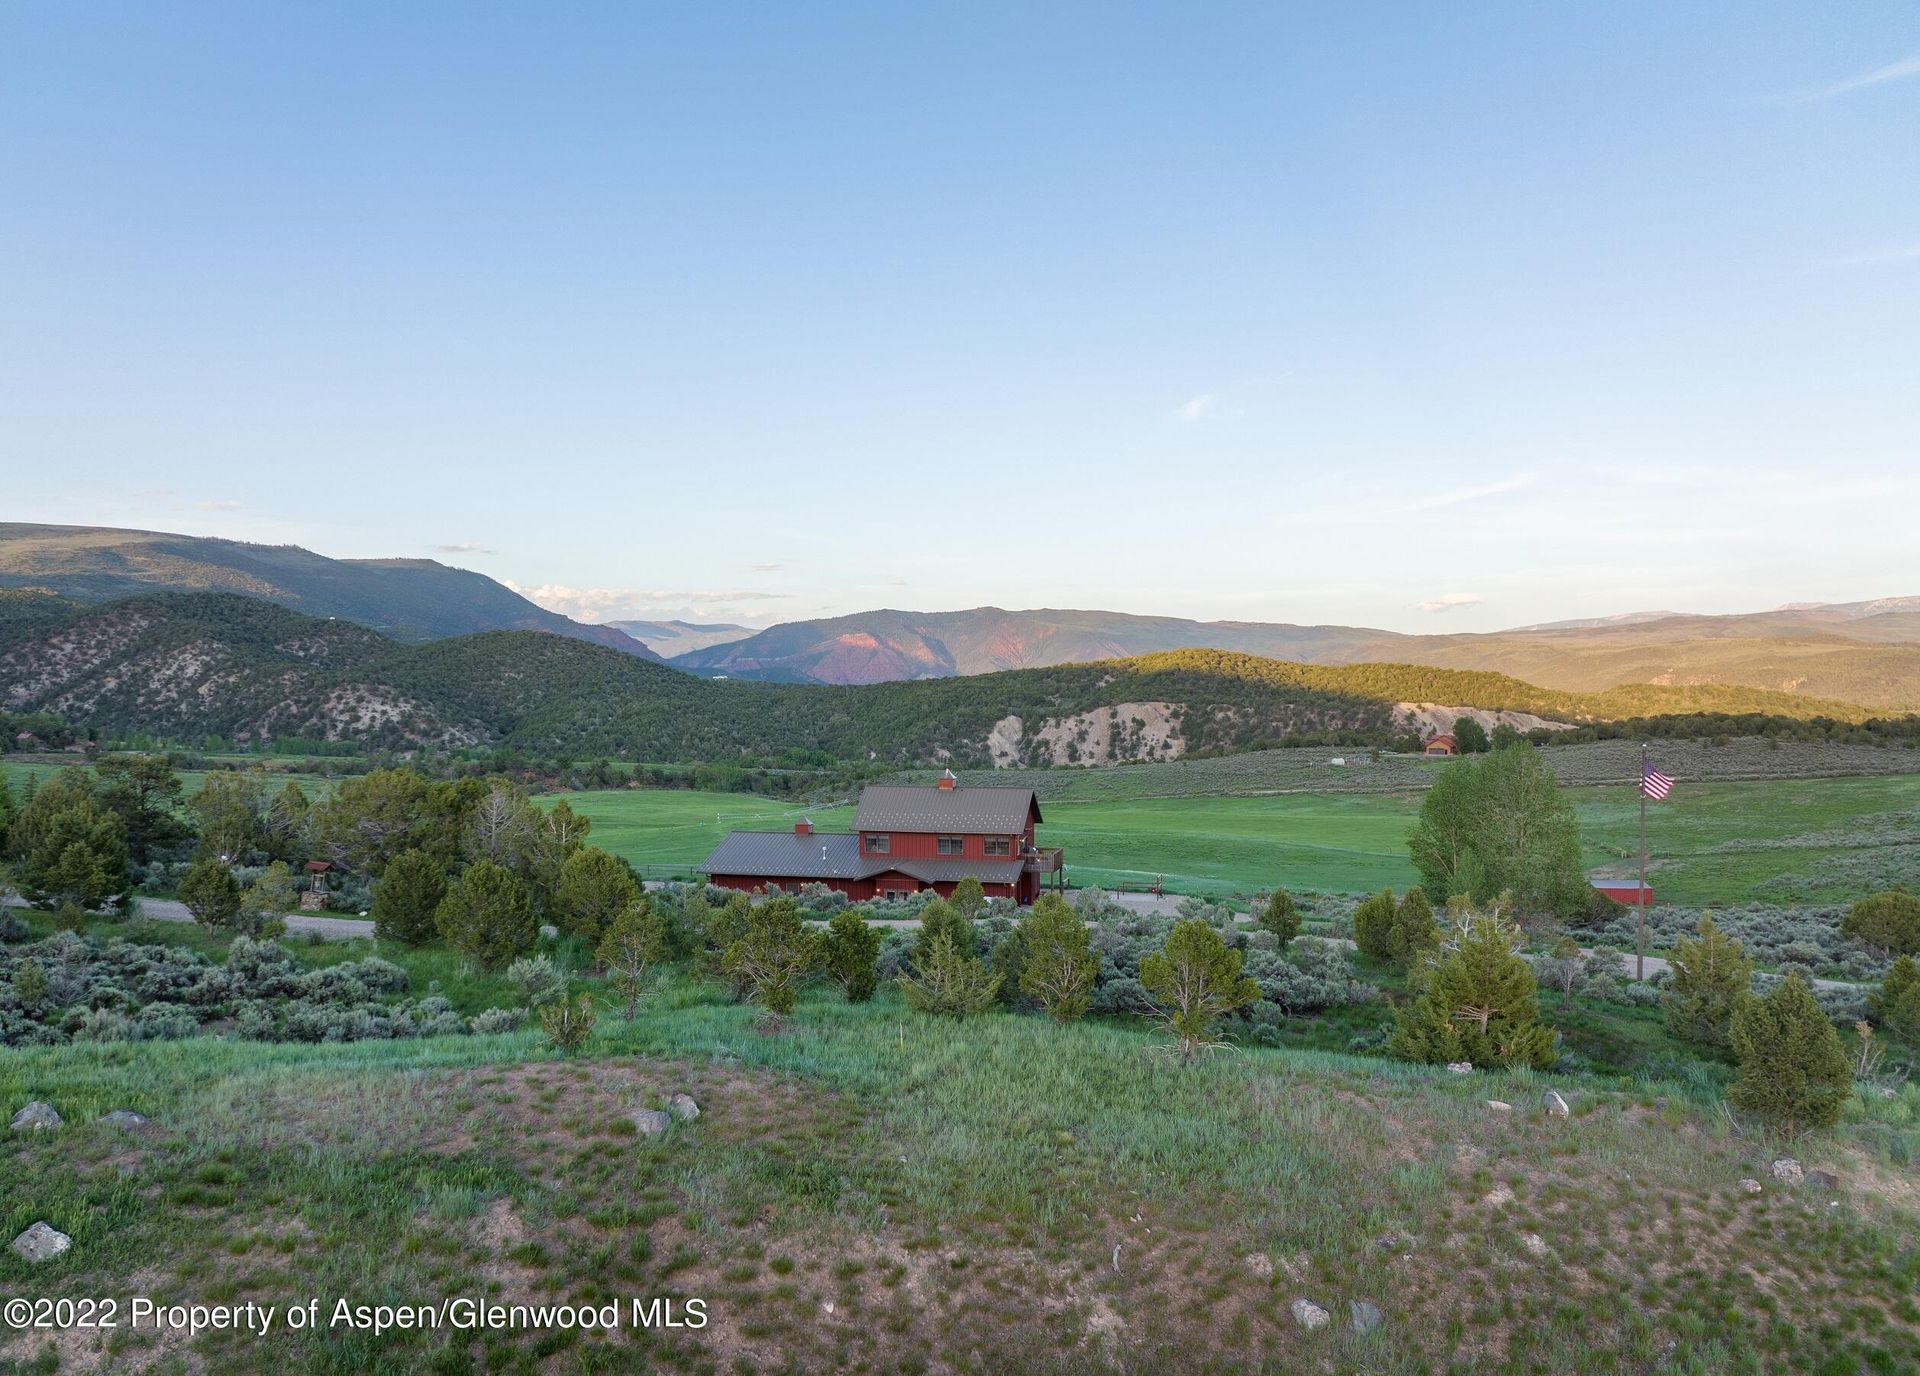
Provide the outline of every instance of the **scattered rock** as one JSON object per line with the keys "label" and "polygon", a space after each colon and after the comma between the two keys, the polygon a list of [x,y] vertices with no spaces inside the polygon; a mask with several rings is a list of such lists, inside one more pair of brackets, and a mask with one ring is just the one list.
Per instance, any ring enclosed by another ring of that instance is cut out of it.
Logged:
{"label": "scattered rock", "polygon": [[1570,1116],[1570,1107],[1567,1101],[1556,1090],[1548,1089],[1543,1094],[1543,1105],[1547,1112],[1552,1116],[1565,1118]]}
{"label": "scattered rock", "polygon": [[1522,1243],[1527,1252],[1536,1257],[1543,1257],[1547,1255],[1549,1249],[1545,1241],[1537,1233],[1527,1233],[1522,1236]]}
{"label": "scattered rock", "polygon": [[16,1132],[53,1129],[62,1125],[62,1118],[50,1104],[36,1100],[29,1103],[12,1117],[10,1127]]}
{"label": "scattered rock", "polygon": [[144,1126],[150,1121],[147,1116],[132,1110],[116,1109],[103,1114],[99,1121],[108,1126],[123,1129],[134,1129]]}
{"label": "scattered rock", "polygon": [[1800,1163],[1792,1158],[1780,1158],[1773,1161],[1770,1166],[1771,1175],[1778,1181],[1795,1184],[1801,1183],[1804,1178],[1804,1172]]}
{"label": "scattered rock", "polygon": [[1491,1206],[1499,1206],[1512,1202],[1515,1196],[1510,1186],[1503,1182],[1495,1185],[1489,1193],[1483,1197],[1482,1203]]}
{"label": "scattered rock", "polygon": [[1329,1311],[1309,1300],[1303,1298],[1294,1300],[1289,1307],[1295,1320],[1305,1329],[1314,1330],[1326,1325],[1332,1319]]}
{"label": "scattered rock", "polygon": [[1762,1193],[1763,1188],[1759,1180],[1752,1178],[1744,1178],[1738,1183],[1747,1195],[1758,1195]]}
{"label": "scattered rock", "polygon": [[1497,1112],[1512,1112],[1512,1105],[1504,1101],[1490,1099],[1485,1101],[1485,1105],[1489,1110]]}
{"label": "scattered rock", "polygon": [[1805,1182],[1808,1187],[1818,1190],[1831,1191],[1838,1188],[1839,1180],[1834,1174],[1823,1170],[1813,1170],[1805,1173]]}
{"label": "scattered rock", "polygon": [[643,1135],[652,1136],[666,1131],[673,1121],[672,1116],[667,1112],[651,1109],[638,1109],[632,1113],[631,1120]]}
{"label": "scattered rock", "polygon": [[542,939],[549,940],[556,940],[559,936],[559,929],[553,924],[543,924],[539,929],[539,933]]}
{"label": "scattered rock", "polygon": [[1370,1302],[1362,1300],[1352,1300],[1349,1304],[1351,1327],[1354,1332],[1363,1335],[1371,1333],[1383,1323],[1384,1317],[1381,1310]]}
{"label": "scattered rock", "polygon": [[1463,1061],[1447,1063],[1447,1070],[1454,1074],[1469,1074],[1473,1069],[1472,1063]]}
{"label": "scattered rock", "polygon": [[1249,1272],[1260,1279],[1271,1280],[1275,1269],[1272,1259],[1265,1253],[1249,1253],[1243,1260],[1243,1264]]}
{"label": "scattered rock", "polygon": [[42,1262],[60,1256],[71,1248],[73,1242],[69,1236],[56,1230],[43,1220],[36,1222],[13,1240],[11,1247],[15,1253],[30,1263]]}
{"label": "scattered rock", "polygon": [[686,1121],[700,1117],[701,1110],[693,1097],[685,1092],[676,1092],[667,1100],[667,1112],[675,1118]]}

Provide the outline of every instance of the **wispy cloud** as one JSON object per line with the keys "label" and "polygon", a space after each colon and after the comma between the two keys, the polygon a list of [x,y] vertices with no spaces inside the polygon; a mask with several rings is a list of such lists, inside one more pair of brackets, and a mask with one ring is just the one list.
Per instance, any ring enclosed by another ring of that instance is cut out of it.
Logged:
{"label": "wispy cloud", "polygon": [[1497,480],[1418,498],[1404,506],[1402,510],[1409,512],[1422,512],[1454,506],[1488,497],[1522,490],[1530,487],[1537,481],[1537,475],[1530,471],[1517,473]]}
{"label": "wispy cloud", "polygon": [[1900,60],[1827,86],[1800,92],[1790,98],[1792,103],[1805,103],[1835,98],[1888,83],[1920,76],[1920,52]]}
{"label": "wispy cloud", "polygon": [[528,586],[502,579],[505,586],[545,608],[584,622],[600,622],[625,619],[655,619],[682,614],[691,609],[708,618],[739,604],[785,600],[790,594],[751,589],[685,589],[581,588],[555,584]]}
{"label": "wispy cloud", "polygon": [[1920,260],[1920,241],[1851,254],[1827,260],[1822,266],[1831,269],[1842,269]]}
{"label": "wispy cloud", "polygon": [[497,555],[500,551],[475,543],[450,543],[433,546],[437,553],[457,555],[466,554],[490,556]]}
{"label": "wispy cloud", "polygon": [[1444,613],[1455,608],[1480,604],[1484,600],[1480,594],[1469,592],[1457,592],[1445,594],[1416,604],[1419,610],[1429,613]]}
{"label": "wispy cloud", "polygon": [[244,504],[236,499],[219,499],[202,501],[197,504],[200,510],[212,512],[226,512],[240,510]]}
{"label": "wispy cloud", "polygon": [[1174,414],[1179,419],[1186,422],[1197,422],[1216,409],[1222,399],[1218,393],[1203,393],[1193,397],[1177,408]]}
{"label": "wispy cloud", "polygon": [[779,571],[785,568],[785,564],[778,562],[768,562],[766,563],[756,563],[749,566],[750,571],[759,573]]}

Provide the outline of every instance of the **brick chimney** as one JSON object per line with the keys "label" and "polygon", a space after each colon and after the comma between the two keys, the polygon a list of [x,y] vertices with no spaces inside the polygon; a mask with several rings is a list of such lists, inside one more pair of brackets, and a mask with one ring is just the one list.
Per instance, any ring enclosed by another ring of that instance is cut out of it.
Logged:
{"label": "brick chimney", "polygon": [[942,791],[952,792],[957,786],[957,779],[951,770],[944,770],[937,781],[937,787]]}
{"label": "brick chimney", "polygon": [[813,834],[813,825],[809,818],[801,818],[796,821],[793,828],[795,836],[807,836]]}

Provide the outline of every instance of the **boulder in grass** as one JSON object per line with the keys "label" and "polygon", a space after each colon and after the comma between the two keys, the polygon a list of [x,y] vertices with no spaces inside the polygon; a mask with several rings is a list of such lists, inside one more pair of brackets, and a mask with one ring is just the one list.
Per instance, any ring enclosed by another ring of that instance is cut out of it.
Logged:
{"label": "boulder in grass", "polygon": [[1290,1306],[1292,1316],[1301,1327],[1311,1331],[1326,1325],[1332,1319],[1328,1310],[1310,1300],[1302,1298],[1293,1301]]}
{"label": "boulder in grass", "polygon": [[43,1220],[33,1224],[13,1240],[11,1249],[29,1263],[38,1263],[53,1259],[67,1252],[72,1247],[72,1239]]}
{"label": "boulder in grass", "polygon": [[1800,1163],[1792,1158],[1779,1158],[1770,1163],[1770,1172],[1775,1179],[1784,1183],[1793,1184],[1801,1183],[1804,1178],[1804,1170]]}
{"label": "boulder in grass", "polygon": [[1496,1100],[1487,1100],[1484,1105],[1488,1110],[1503,1113],[1512,1111],[1512,1105],[1504,1101]]}
{"label": "boulder in grass", "polygon": [[1447,1063],[1446,1069],[1451,1073],[1458,1075],[1469,1074],[1473,1069],[1472,1063],[1467,1061]]}
{"label": "boulder in grass", "polygon": [[701,1111],[695,1099],[689,1093],[677,1092],[667,1100],[667,1112],[673,1117],[683,1121],[690,1121],[700,1116]]}
{"label": "boulder in grass", "polygon": [[1369,1301],[1361,1300],[1351,1300],[1349,1304],[1351,1328],[1356,1334],[1365,1335],[1371,1333],[1383,1324],[1384,1318],[1381,1310]]}
{"label": "boulder in grass", "polygon": [[103,1114],[99,1121],[104,1125],[125,1130],[137,1129],[146,1126],[150,1120],[146,1115],[128,1109],[116,1109]]}
{"label": "boulder in grass", "polygon": [[1570,1107],[1567,1101],[1556,1090],[1548,1089],[1543,1093],[1543,1106],[1549,1115],[1563,1118],[1570,1117]]}
{"label": "boulder in grass", "polygon": [[1740,1188],[1748,1195],[1759,1195],[1764,1191],[1760,1180],[1752,1178],[1743,1178],[1739,1183]]}
{"label": "boulder in grass", "polygon": [[651,1109],[639,1109],[632,1113],[631,1120],[643,1135],[652,1136],[665,1132],[673,1121],[671,1115],[664,1111]]}
{"label": "boulder in grass", "polygon": [[63,1121],[58,1112],[48,1103],[36,1100],[28,1103],[12,1117],[10,1125],[12,1131],[18,1132],[50,1130],[60,1127]]}

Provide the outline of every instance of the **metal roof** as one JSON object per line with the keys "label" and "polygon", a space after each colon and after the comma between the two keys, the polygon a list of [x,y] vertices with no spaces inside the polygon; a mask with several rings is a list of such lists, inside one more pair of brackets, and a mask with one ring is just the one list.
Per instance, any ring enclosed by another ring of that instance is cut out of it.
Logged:
{"label": "metal roof", "polygon": [[852,827],[857,831],[937,832],[1016,835],[1025,831],[1030,811],[1039,816],[1033,790],[1007,787],[970,787],[963,784],[952,788],[875,785],[864,788]]}
{"label": "metal roof", "polygon": [[876,871],[860,856],[858,836],[847,833],[812,833],[735,831],[721,841],[698,869],[707,874],[728,874],[815,879],[859,879]]}
{"label": "metal roof", "polygon": [[970,876],[979,879],[982,883],[1017,884],[1024,866],[1024,861],[1016,859],[1010,861],[951,858],[900,859],[888,866],[877,868],[871,873],[899,872],[926,883],[957,881]]}

